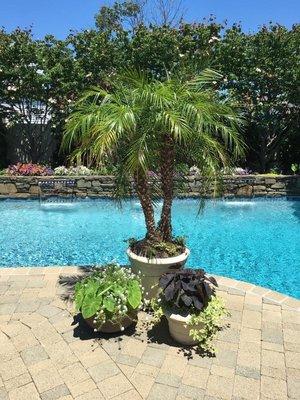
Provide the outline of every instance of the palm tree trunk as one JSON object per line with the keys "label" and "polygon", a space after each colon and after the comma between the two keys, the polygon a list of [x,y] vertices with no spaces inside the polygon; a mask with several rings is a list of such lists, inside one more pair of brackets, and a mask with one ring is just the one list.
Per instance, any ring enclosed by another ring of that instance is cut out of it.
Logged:
{"label": "palm tree trunk", "polygon": [[171,216],[173,196],[174,178],[174,158],[175,152],[174,143],[171,135],[167,134],[164,137],[164,141],[161,152],[161,178],[163,197],[163,206],[161,214],[161,217],[158,228],[161,234],[164,241],[172,241],[172,231]]}
{"label": "palm tree trunk", "polygon": [[137,193],[142,207],[145,219],[146,227],[147,231],[146,238],[151,239],[155,239],[157,235],[155,224],[153,204],[152,205],[151,197],[147,177],[143,172],[134,174],[134,180],[136,188]]}

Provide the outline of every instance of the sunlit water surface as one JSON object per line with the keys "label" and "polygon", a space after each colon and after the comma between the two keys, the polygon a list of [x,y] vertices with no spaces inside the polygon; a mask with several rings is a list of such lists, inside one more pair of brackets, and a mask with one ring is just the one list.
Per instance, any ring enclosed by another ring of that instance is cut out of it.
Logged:
{"label": "sunlit water surface", "polygon": [[[284,199],[268,200],[233,200],[207,201],[203,214],[198,214],[199,202],[193,199],[175,200],[173,214],[175,235],[186,236],[188,246],[191,250],[188,266],[205,268],[209,272],[250,282],[276,290],[300,298],[300,201],[288,201]],[[125,239],[132,237],[142,237],[145,231],[143,215],[139,204],[136,200],[125,202],[120,210],[113,201],[100,199],[61,204],[41,204],[37,201],[0,201],[0,267],[29,266],[74,265],[89,265],[109,262],[113,259],[121,263],[127,263],[125,251],[126,247]],[[157,206],[156,214],[158,215],[161,205]]]}

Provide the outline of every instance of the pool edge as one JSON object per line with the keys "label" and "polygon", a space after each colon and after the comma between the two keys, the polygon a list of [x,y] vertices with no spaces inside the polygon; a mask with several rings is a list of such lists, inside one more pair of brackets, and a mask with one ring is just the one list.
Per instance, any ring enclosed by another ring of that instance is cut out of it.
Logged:
{"label": "pool edge", "polygon": [[[300,300],[294,297],[283,294],[279,292],[267,288],[243,281],[213,274],[209,274],[216,278],[219,286],[217,290],[225,291],[231,294],[239,296],[257,297],[261,297],[264,303],[270,304],[279,305],[286,309],[295,310],[300,312]],[[63,275],[70,275],[74,274],[79,275],[83,273],[85,269],[91,268],[91,266],[84,266],[80,267],[76,266],[50,266],[48,267],[16,267],[0,268],[0,283],[3,277],[13,276],[17,275],[22,276],[39,275],[43,275],[49,278],[54,278]]]}

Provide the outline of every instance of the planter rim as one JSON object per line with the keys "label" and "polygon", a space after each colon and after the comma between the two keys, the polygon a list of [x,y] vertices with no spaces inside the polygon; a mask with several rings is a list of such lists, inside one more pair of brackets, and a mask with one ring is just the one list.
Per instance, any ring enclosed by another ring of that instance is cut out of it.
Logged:
{"label": "planter rim", "polygon": [[191,318],[191,314],[189,313],[179,312],[181,311],[170,308],[167,307],[163,309],[163,311],[164,315],[168,318],[178,321],[178,322],[187,323],[189,322]]}
{"label": "planter rim", "polygon": [[144,263],[149,263],[163,265],[175,264],[180,263],[186,259],[190,254],[190,250],[187,248],[185,248],[185,251],[181,254],[177,256],[173,257],[161,258],[153,258],[149,259],[146,257],[140,256],[136,254],[129,248],[128,248],[126,252],[129,258]]}

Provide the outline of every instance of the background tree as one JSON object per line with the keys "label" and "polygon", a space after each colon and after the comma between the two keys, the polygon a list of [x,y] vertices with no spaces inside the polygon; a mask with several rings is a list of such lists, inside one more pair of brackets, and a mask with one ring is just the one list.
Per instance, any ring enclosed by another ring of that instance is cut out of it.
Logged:
{"label": "background tree", "polygon": [[14,127],[22,143],[22,152],[24,159],[19,161],[47,161],[47,148],[57,140],[57,133],[60,132],[59,128],[63,125],[69,103],[74,99],[77,88],[76,73],[72,52],[68,49],[64,41],[57,40],[52,36],[48,36],[43,40],[33,40],[31,31],[18,29],[8,34],[4,30],[0,31],[0,112],[8,128],[7,135],[11,135]]}
{"label": "background tree", "polygon": [[203,68],[214,66],[213,54],[215,43],[218,39],[220,35],[222,26],[212,21],[208,24],[204,23],[198,24],[183,24],[178,28],[174,28],[166,26],[152,26],[148,28],[143,26],[136,30],[128,44],[127,49],[127,54],[128,66],[132,66],[135,68],[140,68],[149,72],[158,79],[163,80],[169,76],[180,74],[183,76],[190,77],[200,72]]}
{"label": "background tree", "polygon": [[292,162],[299,162],[299,145],[300,141],[299,122],[299,112],[300,94],[299,87],[300,71],[299,67],[300,59],[299,47],[300,37],[300,26],[296,25],[290,30],[282,26],[270,24],[261,28],[257,33],[251,34],[243,33],[240,26],[234,26],[226,31],[223,39],[218,45],[216,58],[221,71],[226,75],[227,80],[223,85],[223,89],[232,91],[235,97],[244,108],[248,122],[248,127],[245,137],[249,147],[248,158],[248,165],[252,165],[254,170],[265,172],[276,166],[285,171],[289,171]]}
{"label": "background tree", "polygon": [[[245,160],[237,161],[243,166],[249,167],[255,171],[265,172],[275,167],[284,172],[290,172],[291,163],[300,163],[299,95],[299,24],[290,29],[274,24],[261,28],[258,32],[245,34],[239,25],[228,26],[217,23],[214,18],[191,24],[183,21],[178,25],[169,23],[155,23],[147,0],[116,1],[111,7],[102,7],[96,17],[95,29],[72,32],[65,41],[56,40],[52,35],[42,40],[34,40],[30,30],[16,30],[11,33],[0,30],[0,112],[5,129],[2,151],[6,142],[8,150],[2,157],[2,165],[10,160],[3,161],[9,153],[19,157],[18,148],[13,147],[12,138],[16,133],[20,140],[24,136],[22,152],[31,160],[45,162],[45,149],[59,145],[63,125],[78,94],[94,85],[109,89],[109,79],[125,68],[141,69],[161,81],[180,74],[182,78],[189,79],[207,67],[216,69],[224,75],[224,80],[214,84],[223,96],[233,95],[243,109],[247,120],[247,127],[244,134],[248,147]],[[167,7],[174,2],[170,0],[161,2]],[[172,7],[173,13],[181,7]],[[188,158],[181,161],[191,163]],[[51,161],[55,164],[60,160]]]}
{"label": "background tree", "polygon": [[115,1],[112,6],[102,6],[99,11],[95,16],[96,26],[100,32],[108,31],[117,32],[130,29],[133,31],[140,26],[144,25],[148,27],[152,25],[173,27],[178,26],[183,19],[184,13],[183,0],[126,0],[124,1]]}
{"label": "background tree", "polygon": [[0,170],[5,168],[6,167],[8,163],[6,158],[7,150],[6,136],[5,133],[6,133],[5,126],[1,121],[1,113],[0,116]]}

